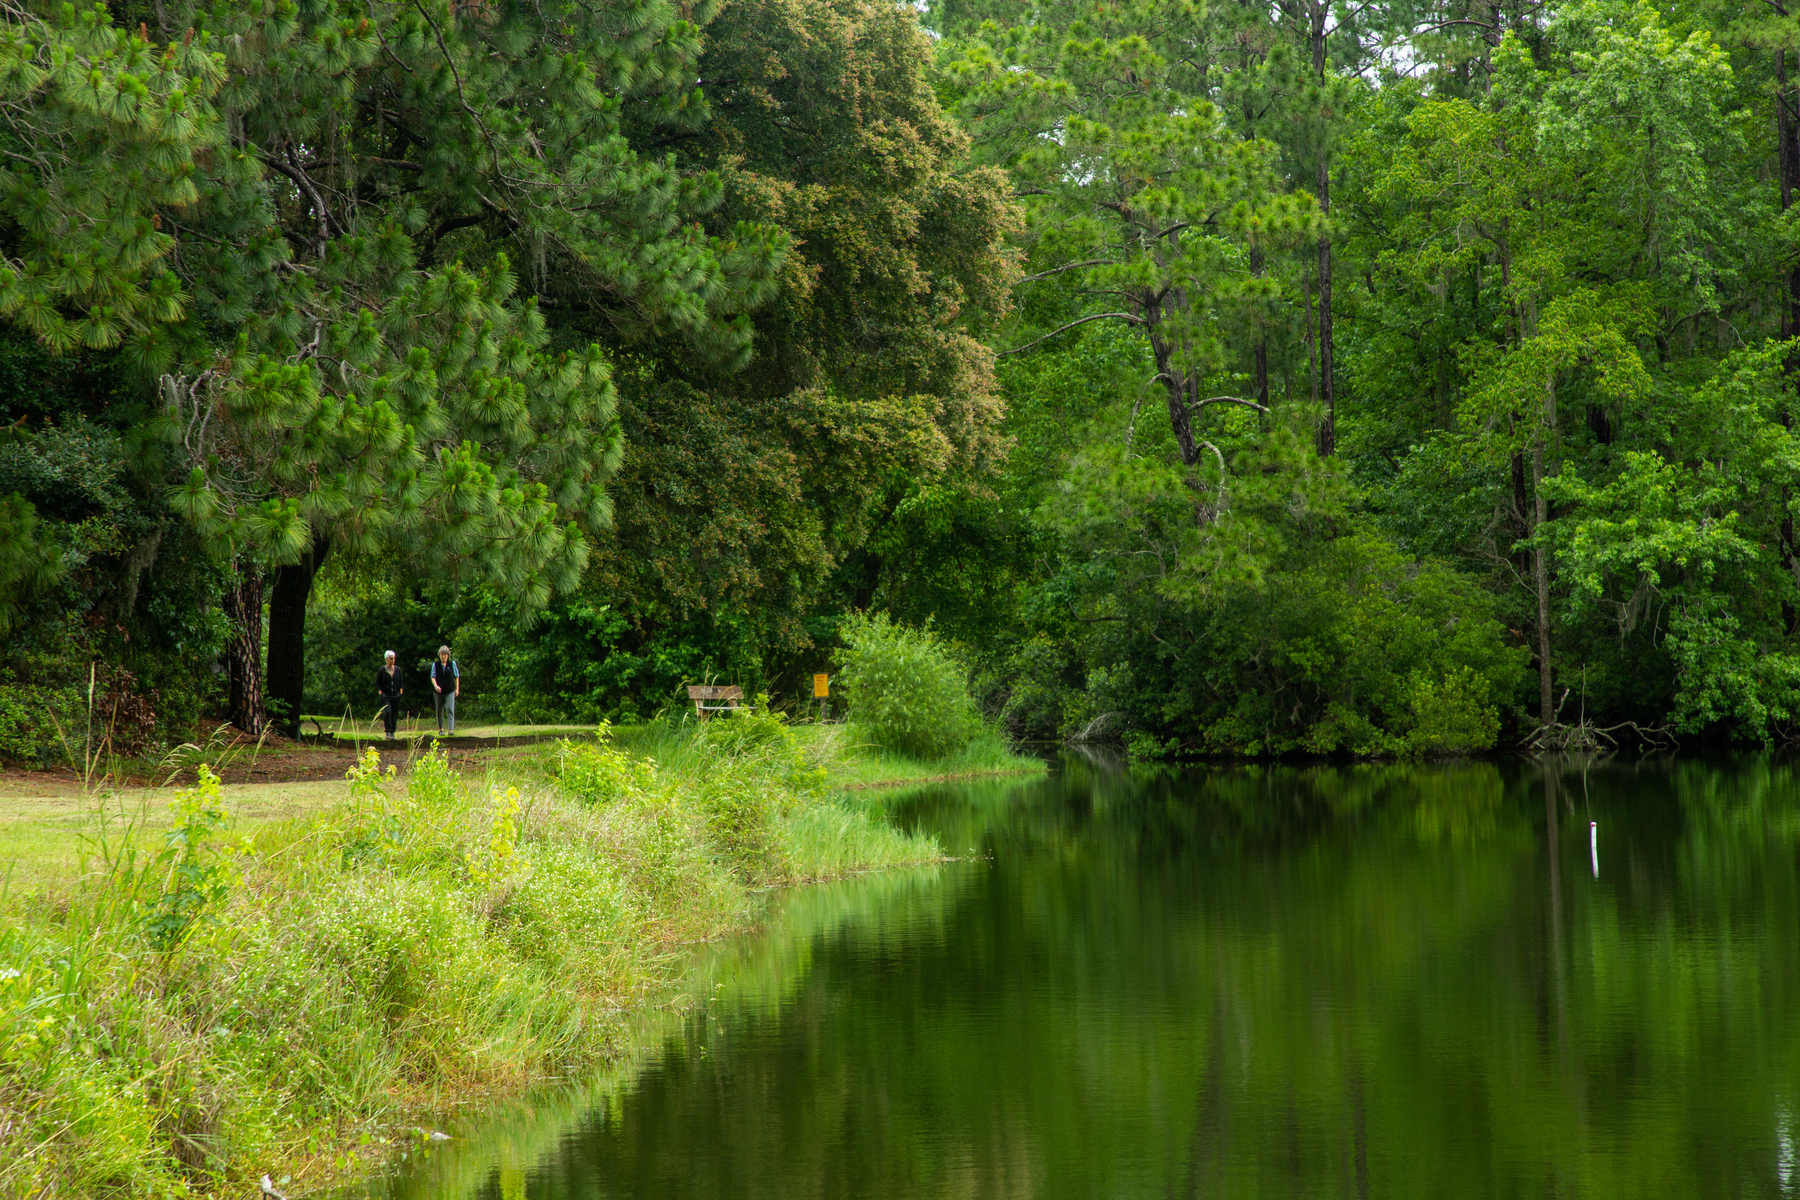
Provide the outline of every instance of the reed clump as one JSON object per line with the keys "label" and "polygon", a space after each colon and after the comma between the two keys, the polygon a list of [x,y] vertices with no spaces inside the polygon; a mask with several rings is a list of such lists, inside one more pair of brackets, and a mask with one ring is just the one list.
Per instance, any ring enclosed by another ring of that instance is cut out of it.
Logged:
{"label": "reed clump", "polygon": [[54,905],[21,893],[0,900],[0,1197],[180,1196],[253,1193],[262,1174],[299,1190],[409,1150],[433,1113],[584,1072],[618,1053],[627,1015],[677,980],[684,946],[742,929],[753,916],[758,887],[941,857],[935,842],[902,834],[828,788],[828,750],[801,744],[779,718],[760,708],[660,737],[673,762],[618,750],[605,731],[476,779],[462,777],[434,750],[401,777],[370,753],[351,771],[343,801],[321,815],[238,830],[228,816],[209,768],[175,801],[173,825],[157,840],[136,829],[93,830],[79,875]]}

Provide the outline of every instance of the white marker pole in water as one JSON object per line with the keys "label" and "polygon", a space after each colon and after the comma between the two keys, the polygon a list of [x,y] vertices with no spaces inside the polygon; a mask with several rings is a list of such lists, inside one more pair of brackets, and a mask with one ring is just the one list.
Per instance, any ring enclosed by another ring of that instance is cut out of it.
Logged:
{"label": "white marker pole in water", "polygon": [[1594,878],[1598,879],[1597,831],[1597,822],[1590,820],[1590,849],[1593,874]]}

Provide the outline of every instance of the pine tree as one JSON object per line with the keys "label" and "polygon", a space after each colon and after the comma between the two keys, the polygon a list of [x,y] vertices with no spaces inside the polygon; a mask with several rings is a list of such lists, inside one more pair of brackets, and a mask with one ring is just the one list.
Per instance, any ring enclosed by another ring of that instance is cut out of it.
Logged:
{"label": "pine tree", "polygon": [[1227,362],[1223,318],[1246,304],[1268,300],[1273,283],[1260,275],[1260,254],[1272,244],[1320,234],[1317,205],[1282,185],[1274,146],[1262,138],[1234,136],[1215,104],[1209,25],[1199,4],[1075,5],[1058,18],[1007,29],[987,24],[949,68],[962,93],[958,110],[971,125],[978,153],[1010,169],[1027,215],[1028,284],[1053,280],[1077,294],[1100,297],[1097,307],[1006,353],[1020,353],[1091,321],[1121,321],[1141,330],[1149,345],[1182,461],[1192,469],[1210,455],[1223,472],[1224,456],[1197,424],[1214,404],[1267,408],[1261,400],[1205,395],[1204,381]]}
{"label": "pine tree", "polygon": [[125,6],[122,32],[99,7],[30,45],[17,29],[10,45],[15,135],[42,164],[35,180],[15,164],[6,200],[26,233],[18,263],[0,283],[0,307],[51,345],[113,346],[151,387],[161,416],[150,429],[179,480],[172,502],[235,567],[235,643],[228,657],[235,722],[254,731],[264,722],[256,621],[271,582],[268,676],[283,716],[297,724],[306,595],[326,554],[349,553],[380,570],[496,582],[531,607],[579,578],[591,536],[610,520],[606,485],[622,453],[609,356],[597,344],[560,336],[533,294],[555,270],[624,331],[682,339],[705,361],[743,361],[751,333],[741,313],[769,293],[785,243],[776,231],[748,225],[708,237],[695,222],[721,197],[717,179],[633,152],[622,129],[627,119],[684,128],[705,118],[705,99],[691,84],[700,26],[668,4],[620,2],[557,13],[464,0],[384,6],[280,0],[271,4]]}

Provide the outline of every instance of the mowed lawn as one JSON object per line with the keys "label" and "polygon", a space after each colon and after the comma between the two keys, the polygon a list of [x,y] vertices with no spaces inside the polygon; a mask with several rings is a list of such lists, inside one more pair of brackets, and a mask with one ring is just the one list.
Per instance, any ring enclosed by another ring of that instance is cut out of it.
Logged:
{"label": "mowed lawn", "polygon": [[[177,789],[135,787],[99,794],[85,794],[75,779],[47,774],[0,778],[0,877],[11,894],[57,893],[74,880],[84,859],[99,860],[104,846],[121,846],[126,840],[152,853],[161,847],[163,833],[171,824],[170,803]],[[227,784],[221,790],[234,833],[249,836],[264,823],[295,818],[342,803],[348,793],[346,781]]]}
{"label": "mowed lawn", "polygon": [[[593,734],[595,726],[591,724],[545,724],[467,723],[458,721],[457,736],[488,738],[527,736],[565,736],[576,737]],[[326,734],[347,741],[381,740],[386,736],[379,715],[369,720],[359,716],[352,721],[343,718],[307,715],[302,718],[304,732],[315,733],[322,728]],[[402,740],[436,737],[437,726],[433,717],[425,714],[397,721],[396,738]]]}
{"label": "mowed lawn", "polygon": [[[85,792],[72,773],[32,772],[0,775],[0,884],[10,896],[60,893],[72,883],[83,864],[127,840],[150,854],[161,848],[177,787],[134,786],[103,792]],[[854,725],[796,725],[799,743],[811,750],[839,787],[855,789],[990,775],[1037,774],[1044,770],[1043,760],[1013,754],[999,738],[985,738],[951,759],[927,763],[873,748]],[[220,794],[234,834],[252,838],[263,825],[300,818],[345,802],[349,785],[341,778],[299,780],[225,783]],[[678,769],[705,770],[703,762],[688,762],[687,734],[678,727],[655,724],[614,729],[614,743],[633,754],[646,755]],[[458,730],[472,736],[565,736],[575,740],[593,736],[593,727],[581,725],[487,725]],[[542,745],[499,749],[475,749],[456,757],[465,776],[518,758],[551,752]],[[343,763],[309,764],[311,772],[347,770],[353,756],[341,751]],[[404,749],[383,756],[404,769],[413,752]],[[345,732],[342,741],[367,740]],[[305,754],[305,747],[293,747],[290,753]]]}

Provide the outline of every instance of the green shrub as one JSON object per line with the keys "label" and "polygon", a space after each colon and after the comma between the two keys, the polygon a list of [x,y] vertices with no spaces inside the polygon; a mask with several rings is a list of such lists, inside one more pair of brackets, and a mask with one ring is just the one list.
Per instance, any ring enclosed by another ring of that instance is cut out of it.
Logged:
{"label": "green shrub", "polygon": [[378,751],[371,746],[345,774],[350,786],[342,844],[343,863],[347,867],[358,862],[389,862],[406,850],[412,834],[406,804],[395,805],[387,790],[397,779],[397,767],[382,768]]}
{"label": "green shrub", "polygon": [[170,806],[177,820],[165,836],[165,845],[156,861],[158,870],[164,873],[161,893],[145,917],[145,929],[150,943],[157,951],[170,952],[179,946],[198,922],[209,915],[230,892],[231,870],[220,844],[226,820],[220,797],[220,780],[204,765],[200,766],[196,786],[178,791]]}
{"label": "green shrub", "polygon": [[1422,671],[1412,677],[1409,698],[1413,721],[1407,736],[1408,752],[1422,755],[1466,753],[1490,749],[1497,739],[1500,725],[1498,708],[1490,702],[1490,684],[1470,667],[1450,667],[1438,681]]}
{"label": "green shrub", "polygon": [[617,943],[636,934],[638,922],[628,884],[614,864],[583,847],[551,844],[541,846],[533,859],[531,871],[494,912],[493,921],[504,930],[510,944],[521,957],[554,965],[573,951]]}
{"label": "green shrub", "polygon": [[446,755],[434,740],[430,751],[414,763],[408,780],[408,798],[416,805],[428,808],[445,808],[457,800],[460,793],[460,777],[450,766]]}
{"label": "green shrub", "polygon": [[651,790],[655,785],[655,761],[644,758],[634,758],[610,744],[610,724],[602,720],[592,742],[577,743],[563,738],[557,742],[555,773],[562,790],[572,797],[589,804],[609,805],[638,792]]}
{"label": "green shrub", "polygon": [[0,761],[16,762],[36,766],[44,766],[66,763],[67,755],[51,713],[57,711],[70,713],[78,710],[81,702],[79,694],[72,688],[51,689],[46,687],[0,683]]}
{"label": "green shrub", "polygon": [[759,694],[751,704],[719,714],[699,725],[693,747],[705,755],[741,765],[798,794],[813,794],[823,787],[827,775],[802,746],[784,714],[771,710],[767,695]]}
{"label": "green shrub", "polygon": [[928,629],[911,629],[892,623],[884,614],[873,617],[858,615],[849,619],[840,630],[847,647],[838,676],[849,700],[850,717],[879,747],[922,759],[937,760],[961,753],[984,729],[969,690],[966,672]]}

